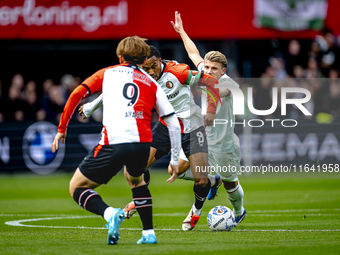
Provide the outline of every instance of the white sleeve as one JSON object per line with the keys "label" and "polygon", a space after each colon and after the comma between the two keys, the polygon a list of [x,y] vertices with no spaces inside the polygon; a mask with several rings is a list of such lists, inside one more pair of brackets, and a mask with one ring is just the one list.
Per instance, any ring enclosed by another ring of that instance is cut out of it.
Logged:
{"label": "white sleeve", "polygon": [[179,160],[179,156],[181,148],[181,130],[179,122],[175,114],[171,115],[163,118],[163,120],[166,124],[169,132],[170,141],[171,145],[171,161],[170,161],[172,165],[178,165]]}
{"label": "white sleeve", "polygon": [[156,94],[156,107],[159,115],[163,120],[166,124],[169,131],[170,140],[171,146],[171,164],[176,165],[178,165],[180,149],[181,149],[181,130],[179,122],[175,114],[175,111],[165,94],[165,93],[159,85]]}
{"label": "white sleeve", "polygon": [[86,118],[90,117],[94,111],[101,107],[103,104],[103,94],[101,94],[101,95],[91,102],[85,104],[83,108],[83,112]]}
{"label": "white sleeve", "polygon": [[169,115],[173,113],[175,113],[175,111],[173,107],[169,101],[162,88],[158,85],[158,87],[156,93],[156,108],[158,112],[158,113],[161,118]]}
{"label": "white sleeve", "polygon": [[204,61],[201,61],[197,66],[197,70],[202,71],[204,70]]}
{"label": "white sleeve", "polygon": [[185,154],[183,150],[183,147],[180,151],[180,159],[185,160],[183,161],[189,162],[189,161]]}

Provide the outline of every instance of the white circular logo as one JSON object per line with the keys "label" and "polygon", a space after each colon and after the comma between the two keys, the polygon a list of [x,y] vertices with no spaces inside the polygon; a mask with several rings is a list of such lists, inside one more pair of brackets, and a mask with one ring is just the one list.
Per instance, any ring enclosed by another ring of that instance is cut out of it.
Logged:
{"label": "white circular logo", "polygon": [[55,171],[61,164],[64,158],[65,152],[65,144],[60,143],[58,151],[56,153],[52,153],[52,144],[54,137],[57,132],[57,127],[53,124],[45,121],[41,121],[33,124],[27,128],[24,134],[22,148],[23,152],[23,156],[26,166],[32,171],[38,174],[49,174]]}

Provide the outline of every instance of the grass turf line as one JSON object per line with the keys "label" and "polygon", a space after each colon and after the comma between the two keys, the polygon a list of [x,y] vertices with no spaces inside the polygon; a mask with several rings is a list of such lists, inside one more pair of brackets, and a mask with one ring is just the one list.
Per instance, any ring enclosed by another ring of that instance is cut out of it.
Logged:
{"label": "grass turf line", "polygon": [[[205,203],[201,219],[193,231],[188,232],[160,229],[179,229],[194,200],[192,189],[193,183],[189,181],[177,180],[172,184],[165,183],[168,176],[164,171],[152,171],[150,189],[153,199],[154,224],[158,241],[158,245],[136,245],[136,241],[141,237],[141,224],[138,215],[122,223],[121,238],[116,246],[106,246],[106,230],[100,228],[106,223],[101,217],[96,217],[79,207],[68,194],[68,184],[72,174],[56,174],[41,176],[32,174],[22,175],[0,175],[0,254],[151,254],[214,254],[225,251],[237,254],[319,254],[327,251],[327,254],[339,254],[340,246],[340,208],[339,178],[254,178],[241,176],[240,181],[245,192],[244,205],[248,213],[246,220],[241,225],[230,232],[213,232],[208,229],[206,222],[207,212],[216,205],[224,205],[231,207],[226,194],[222,186],[216,199]],[[124,207],[132,198],[131,192],[121,172],[107,184],[97,189],[107,203],[114,207]],[[88,217],[87,218],[65,219],[55,219],[22,223],[28,225],[83,227],[91,227],[96,229],[78,228],[30,228],[5,225],[6,221],[75,215]],[[280,229],[286,231],[274,231]]]}

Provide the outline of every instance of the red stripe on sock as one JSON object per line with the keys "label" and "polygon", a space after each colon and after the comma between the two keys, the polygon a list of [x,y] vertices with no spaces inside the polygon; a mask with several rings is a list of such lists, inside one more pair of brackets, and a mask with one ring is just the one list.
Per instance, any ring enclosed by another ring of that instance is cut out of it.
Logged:
{"label": "red stripe on sock", "polygon": [[227,192],[228,194],[232,194],[238,190],[240,186],[238,186],[238,188],[232,192]]}

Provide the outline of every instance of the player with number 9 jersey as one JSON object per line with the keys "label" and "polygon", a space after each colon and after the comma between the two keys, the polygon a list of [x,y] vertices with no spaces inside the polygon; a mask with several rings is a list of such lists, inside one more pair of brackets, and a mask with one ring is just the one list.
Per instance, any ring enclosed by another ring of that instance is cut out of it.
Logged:
{"label": "player with number 9 jersey", "polygon": [[[139,213],[143,226],[142,237],[136,244],[153,244],[157,243],[152,221],[152,198],[149,190],[142,177],[146,170],[152,138],[151,125],[152,108],[156,107],[160,115],[166,121],[171,138],[173,155],[170,164],[177,168],[180,145],[180,126],[174,114],[174,110],[163,91],[154,79],[139,68],[146,60],[151,50],[144,39],[137,36],[124,38],[119,44],[116,51],[120,64],[99,70],[87,79],[72,92],[65,106],[56,135],[52,144],[52,151],[56,152],[60,138],[65,143],[67,126],[76,107],[83,98],[96,92],[103,91],[103,102],[104,110],[102,136],[98,145],[85,157],[76,170],[70,182],[69,190],[71,195],[80,206],[89,211],[103,217],[107,222],[108,231],[107,244],[112,245],[117,244],[119,237],[119,229],[124,217],[124,213],[122,209],[108,206],[94,189],[101,185],[105,184],[125,166],[126,170],[126,179],[132,191],[133,198],[136,203],[136,208]],[[175,174],[166,181],[171,182],[178,176]]]}
{"label": "player with number 9 jersey", "polygon": [[58,128],[58,132],[65,132],[67,126],[74,111],[80,100],[94,93],[103,91],[103,123],[102,136],[99,144],[105,145],[122,143],[143,142],[151,142],[152,138],[151,127],[150,128],[152,110],[155,105],[161,117],[165,117],[174,112],[173,108],[167,99],[164,92],[153,78],[136,66],[128,63],[123,64],[101,69],[87,79],[79,86],[75,90],[71,95],[67,103]]}

